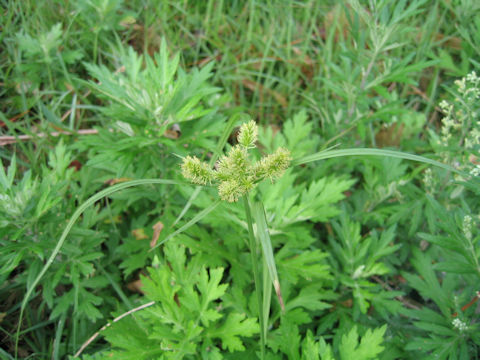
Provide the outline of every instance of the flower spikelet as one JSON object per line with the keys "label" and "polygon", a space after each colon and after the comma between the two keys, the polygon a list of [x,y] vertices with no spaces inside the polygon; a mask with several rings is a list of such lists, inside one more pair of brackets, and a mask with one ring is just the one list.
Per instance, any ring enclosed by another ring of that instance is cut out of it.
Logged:
{"label": "flower spikelet", "polygon": [[245,189],[235,180],[231,179],[226,181],[222,181],[219,185],[218,189],[220,198],[225,201],[232,202],[236,202],[245,193]]}
{"label": "flower spikelet", "polygon": [[257,179],[260,180],[266,177],[270,178],[272,181],[277,178],[281,177],[290,164],[291,158],[289,150],[284,148],[280,147],[274,153],[267,156],[255,164],[254,169],[254,174]]}
{"label": "flower spikelet", "polygon": [[246,148],[238,145],[232,148],[231,148],[227,156],[223,156],[220,160],[218,164],[216,177],[220,180],[227,180],[232,177],[237,177],[245,174],[247,170],[248,166],[248,157]]}
{"label": "flower spikelet", "polygon": [[279,148],[272,154],[266,156],[256,163],[252,164],[248,156],[248,150],[255,148],[258,135],[258,128],[254,120],[242,125],[238,137],[238,145],[231,147],[227,154],[222,156],[216,165],[215,169],[211,169],[208,165],[197,158],[188,156],[184,158],[181,166],[183,176],[196,184],[205,185],[212,182],[217,184],[220,198],[225,201],[234,202],[255,188],[258,183],[268,177],[272,180],[281,177],[290,164],[291,158],[289,150],[283,148]]}
{"label": "flower spikelet", "polygon": [[239,144],[246,148],[254,148],[255,146],[255,142],[257,141],[258,133],[258,128],[254,120],[252,120],[247,123],[245,123],[241,126],[238,137],[237,138]]}
{"label": "flower spikelet", "polygon": [[201,185],[205,185],[213,180],[214,176],[213,170],[209,168],[208,164],[201,161],[196,157],[187,156],[183,160],[181,167],[183,176],[188,179],[193,183]]}

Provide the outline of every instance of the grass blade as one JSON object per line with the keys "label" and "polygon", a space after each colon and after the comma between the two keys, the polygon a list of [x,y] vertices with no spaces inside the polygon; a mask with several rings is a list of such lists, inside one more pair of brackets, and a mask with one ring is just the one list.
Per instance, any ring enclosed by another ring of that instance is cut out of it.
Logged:
{"label": "grass blade", "polygon": [[259,316],[259,320],[261,332],[260,331],[261,349],[261,360],[265,359],[265,351],[266,339],[264,329],[265,328],[264,319],[265,318],[263,312],[264,308],[264,304],[262,302],[262,298],[261,289],[262,291],[260,276],[260,270],[258,262],[257,246],[254,233],[253,226],[252,214],[250,202],[247,194],[243,196],[244,202],[245,211],[247,219],[249,238],[249,243],[253,274],[254,274],[255,290],[257,297],[258,308]]}
{"label": "grass blade", "polygon": [[276,294],[278,298],[280,305],[283,311],[285,310],[283,299],[281,293],[280,285],[275,261],[271,241],[268,230],[268,226],[266,222],[265,210],[261,202],[255,202],[253,209],[253,216],[255,220],[257,227],[257,232],[256,234],[262,249],[264,259],[266,263],[270,278],[275,289]]}
{"label": "grass blade", "polygon": [[64,313],[61,317],[58,323],[55,335],[53,346],[52,360],[58,360],[59,358],[59,350],[61,342],[61,339],[66,318],[66,313]]}
{"label": "grass blade", "polygon": [[175,236],[183,232],[187,229],[195,224],[202,219],[212,211],[220,204],[221,200],[219,199],[214,202],[211,205],[200,212],[198,214],[185,224],[174,232],[168,235],[165,239],[158,243],[152,248],[148,251],[152,251]]}
{"label": "grass blade", "polygon": [[2,356],[2,359],[8,360],[12,359],[12,360],[15,358],[9,354],[1,348],[0,349],[0,356]]}
{"label": "grass blade", "polygon": [[454,172],[464,177],[468,177],[468,175],[446,164],[421,156],[398,151],[380,149],[358,148],[351,148],[353,149],[331,150],[327,150],[293,160],[292,162],[292,166],[300,165],[315,161],[338,157],[349,156],[384,156],[398,158],[420,162],[436,166],[443,169]]}
{"label": "grass blade", "polygon": [[196,198],[200,192],[202,188],[201,186],[197,186],[180,213],[175,220],[171,227],[173,227],[180,221],[191,206],[193,202]]}
{"label": "grass blade", "polygon": [[18,355],[18,347],[20,331],[24,311],[31,295],[40,280],[54,261],[76,221],[87,208],[99,200],[123,189],[135,186],[151,184],[163,184],[178,185],[185,184],[185,182],[172,180],[158,179],[143,179],[139,180],[135,180],[117,184],[101,191],[87,199],[83,204],[78,207],[67,224],[62,234],[50,256],[38,275],[27,290],[21,306],[15,341],[15,360]]}
{"label": "grass blade", "polygon": [[263,326],[262,330],[264,334],[264,338],[267,339],[268,326],[269,322],[270,309],[271,305],[272,284],[272,280],[269,273],[268,268],[267,262],[263,256]]}

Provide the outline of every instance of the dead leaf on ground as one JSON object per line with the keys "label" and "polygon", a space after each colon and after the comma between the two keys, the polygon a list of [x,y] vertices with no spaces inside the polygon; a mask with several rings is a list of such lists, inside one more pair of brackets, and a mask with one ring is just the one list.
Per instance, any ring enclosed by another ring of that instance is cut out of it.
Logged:
{"label": "dead leaf on ground", "polygon": [[171,128],[166,130],[164,134],[165,137],[171,139],[177,139],[180,137],[181,133],[180,126],[177,124],[173,124]]}
{"label": "dead leaf on ground", "polygon": [[136,240],[141,240],[148,239],[148,237],[145,233],[145,230],[143,228],[140,228],[132,230],[132,235],[134,236]]}
{"label": "dead leaf on ground", "polygon": [[159,221],[152,226],[152,228],[154,231],[150,245],[151,248],[155,247],[156,244],[160,235],[160,234],[164,227],[164,225],[163,223]]}
{"label": "dead leaf on ground", "polygon": [[402,138],[403,128],[404,130],[404,124],[393,123],[380,129],[375,136],[375,140],[377,145],[382,148],[385,147],[398,147]]}
{"label": "dead leaf on ground", "polygon": [[68,168],[75,168],[75,171],[79,171],[81,169],[82,165],[82,163],[77,160],[73,160],[69,165]]}
{"label": "dead leaf on ground", "polygon": [[312,79],[315,73],[315,64],[311,57],[306,54],[303,53],[298,47],[294,46],[292,48],[293,51],[299,58],[294,61],[291,61],[291,63],[294,63],[298,66],[300,66],[301,71],[306,78],[310,80]]}
{"label": "dead leaf on ground", "polygon": [[[8,120],[11,122],[14,122],[30,112],[30,109],[27,110],[21,113],[16,115]],[[0,127],[5,127],[6,125],[7,124],[2,121],[0,121]]]}
{"label": "dead leaf on ground", "polygon": [[127,284],[127,288],[131,291],[133,292],[137,292],[142,294],[144,293],[141,288],[143,287],[143,285],[140,279],[133,281]]}
{"label": "dead leaf on ground", "polygon": [[339,303],[346,307],[349,308],[351,308],[353,305],[353,299],[349,298],[351,299],[348,299],[344,301],[343,301]]}
{"label": "dead leaf on ground", "polygon": [[283,108],[287,108],[287,101],[285,97],[279,93],[271,89],[267,88],[266,88],[261,84],[251,80],[247,79],[243,79],[242,82],[243,85],[250,90],[254,92],[257,87],[260,93],[260,97],[263,98],[263,93],[266,93],[270,95],[275,98],[275,99]]}

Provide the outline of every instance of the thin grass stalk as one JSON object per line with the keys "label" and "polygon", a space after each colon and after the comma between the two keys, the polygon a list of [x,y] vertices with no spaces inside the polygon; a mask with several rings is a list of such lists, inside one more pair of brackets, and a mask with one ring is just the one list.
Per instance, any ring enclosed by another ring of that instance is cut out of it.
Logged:
{"label": "thin grass stalk", "polygon": [[257,254],[257,249],[255,237],[253,229],[253,222],[252,218],[250,202],[249,203],[248,193],[243,196],[244,202],[245,211],[247,219],[249,238],[249,243],[252,265],[254,277],[255,287],[255,291],[257,296],[258,310],[258,315],[260,326],[261,354],[261,360],[265,359],[265,348],[266,342],[264,328],[264,320],[262,294],[261,292],[262,288],[262,283],[260,277],[260,269]]}
{"label": "thin grass stalk", "polygon": [[172,233],[171,233],[163,240],[159,242],[153,247],[148,251],[152,251],[160,246],[172,238],[183,232],[187,229],[195,224],[202,219],[211,212],[221,203],[221,199],[217,199],[216,201],[212,203],[206,208],[193,217],[193,218],[183,225],[178,229]]}
{"label": "thin grass stalk", "polygon": [[66,319],[66,313],[62,313],[64,314],[61,316],[56,329],[55,336],[53,344],[52,356],[52,360],[59,360],[59,350],[61,343],[61,339]]}
{"label": "thin grass stalk", "polygon": [[338,157],[349,156],[379,156],[399,158],[429,164],[458,174],[465,178],[469,178],[468,174],[458,170],[449,165],[437,161],[421,156],[398,151],[380,149],[364,148],[350,148],[352,149],[330,150],[329,149],[299,158],[292,161],[291,165],[294,166],[305,164],[311,162]]}
{"label": "thin grass stalk", "polygon": [[261,330],[264,334],[265,340],[267,337],[268,327],[270,311],[271,303],[272,287],[272,282],[265,257],[263,257],[263,315],[263,327]]}

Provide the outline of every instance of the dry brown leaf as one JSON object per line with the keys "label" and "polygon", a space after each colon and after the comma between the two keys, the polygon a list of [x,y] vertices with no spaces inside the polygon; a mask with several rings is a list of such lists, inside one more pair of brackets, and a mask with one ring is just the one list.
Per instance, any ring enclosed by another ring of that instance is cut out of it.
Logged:
{"label": "dry brown leaf", "polygon": [[274,288],[280,304],[281,308],[283,312],[285,311],[285,307],[283,299],[281,292],[280,284],[278,280],[274,280]]}
{"label": "dry brown leaf", "polygon": [[462,50],[462,39],[458,37],[452,36],[446,36],[440,33],[436,33],[438,34],[435,34],[435,41],[439,42],[441,41],[443,42],[441,46],[447,48],[449,48],[455,50]]}
{"label": "dry brown leaf", "polygon": [[136,240],[141,240],[148,239],[148,237],[145,233],[145,230],[143,228],[140,228],[132,230],[132,235],[134,236]]}
{"label": "dry brown leaf", "polygon": [[242,79],[242,84],[250,90],[254,92],[257,87],[259,90],[262,98],[264,92],[269,94],[270,95],[275,98],[275,100],[284,108],[288,107],[287,106],[287,101],[285,97],[279,93],[271,89],[267,88],[266,88],[261,84],[248,79]]}
{"label": "dry brown leaf", "polygon": [[137,292],[143,294],[143,293],[142,289],[141,289],[143,285],[140,279],[133,281],[127,284],[127,288],[131,291],[133,292]]}
{"label": "dry brown leaf", "polygon": [[480,158],[479,158],[472,154],[469,155],[469,160],[472,164],[476,165],[480,165]]}
{"label": "dry brown leaf", "polygon": [[390,125],[379,130],[375,136],[376,144],[380,147],[398,147],[401,139],[404,127],[403,123],[398,126],[398,123],[394,123]]}
{"label": "dry brown leaf", "polygon": [[[30,109],[27,110],[21,113],[16,115],[8,120],[11,122],[14,122],[22,117],[28,113],[29,113]],[[0,121],[0,127],[4,127],[7,125],[2,121]]]}
{"label": "dry brown leaf", "polygon": [[[336,43],[348,37],[348,33],[350,32],[351,28],[347,16],[343,10],[341,9],[343,5],[338,4],[331,9],[325,16],[323,26],[319,29],[319,33],[322,39],[325,40],[327,39],[329,30],[335,27],[335,33],[334,38]],[[351,6],[346,6],[349,8]]]}
{"label": "dry brown leaf", "polygon": [[118,178],[106,180],[104,183],[111,186],[111,185],[115,185],[115,184],[124,182],[133,180],[134,179],[123,177],[125,178]]}
{"label": "dry brown leaf", "polygon": [[167,138],[172,139],[177,139],[179,138],[181,134],[181,130],[179,125],[177,124],[173,124],[173,126],[169,129],[168,129],[164,132],[164,136]]}
{"label": "dry brown leaf", "polygon": [[155,223],[152,227],[154,231],[150,245],[151,248],[155,247],[156,244],[160,235],[160,234],[164,227],[164,225],[163,223],[159,221],[160,222]]}

